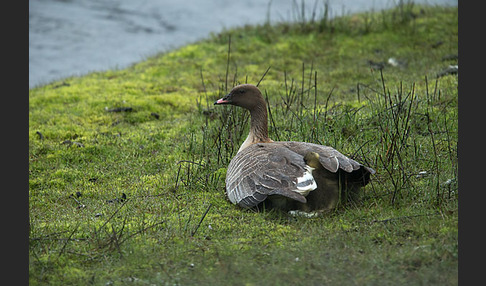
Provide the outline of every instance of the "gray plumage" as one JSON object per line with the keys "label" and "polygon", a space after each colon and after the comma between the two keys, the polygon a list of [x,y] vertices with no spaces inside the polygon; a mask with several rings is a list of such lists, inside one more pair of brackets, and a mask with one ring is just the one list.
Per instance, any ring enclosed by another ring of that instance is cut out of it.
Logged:
{"label": "gray plumage", "polygon": [[239,152],[231,161],[228,167],[226,179],[226,185],[227,195],[231,202],[246,208],[254,207],[265,200],[269,195],[280,195],[304,203],[308,202],[304,196],[295,191],[298,187],[297,179],[303,176],[306,170],[306,164],[304,159],[305,153],[312,152],[319,154],[319,162],[326,171],[337,174],[339,170],[349,173],[356,172],[356,177],[352,183],[359,185],[366,185],[369,180],[369,174],[374,173],[372,169],[364,166],[356,161],[347,157],[331,147],[305,142],[290,142],[256,143]]}
{"label": "gray plumage", "polygon": [[258,143],[252,145],[238,153],[231,161],[228,167],[226,179],[226,183],[227,195],[230,201],[243,207],[253,207],[266,199],[270,195],[281,195],[301,202],[306,203],[305,197],[296,191],[298,188],[297,178],[303,177],[306,171],[305,164],[303,157],[287,148],[281,146],[275,143]]}

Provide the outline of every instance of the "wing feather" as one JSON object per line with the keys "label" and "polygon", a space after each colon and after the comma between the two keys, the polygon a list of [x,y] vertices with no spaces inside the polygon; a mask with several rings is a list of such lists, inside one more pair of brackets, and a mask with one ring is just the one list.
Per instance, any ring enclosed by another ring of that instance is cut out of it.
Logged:
{"label": "wing feather", "polygon": [[[279,144],[267,143],[258,143],[250,146],[238,153],[231,161],[228,167],[226,182],[226,187],[227,195],[230,201],[243,207],[252,207],[263,201],[270,195],[279,195],[305,203],[306,199],[303,195],[316,188],[316,184],[312,176],[310,176],[302,156]],[[311,182],[307,183],[305,188],[302,182],[302,177]]]}
{"label": "wing feather", "polygon": [[277,142],[286,146],[291,150],[303,156],[310,151],[315,152],[319,154],[319,160],[322,166],[329,171],[334,173],[341,169],[346,172],[350,173],[363,167],[367,171],[373,174],[375,172],[370,168],[364,166],[358,162],[344,155],[335,149],[331,147],[317,144],[304,142],[299,142],[288,141],[284,142]]}

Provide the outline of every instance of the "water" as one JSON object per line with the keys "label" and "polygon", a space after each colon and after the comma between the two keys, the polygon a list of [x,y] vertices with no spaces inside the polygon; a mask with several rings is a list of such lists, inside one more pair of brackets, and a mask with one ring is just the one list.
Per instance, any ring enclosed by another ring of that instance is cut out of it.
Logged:
{"label": "water", "polygon": [[[258,23],[296,20],[296,5],[300,5],[303,0],[241,0],[237,1],[217,0],[136,0],[29,0],[29,88],[44,84],[70,76],[78,76],[94,71],[122,68],[143,60],[150,56],[173,49],[206,37],[212,32],[217,33],[226,28]],[[395,6],[399,1],[385,0],[328,0],[332,17],[357,12],[385,9]],[[306,16],[310,17],[315,3],[318,15],[322,14],[325,0],[306,0]],[[421,3],[457,6],[457,0],[422,0],[413,3]]]}

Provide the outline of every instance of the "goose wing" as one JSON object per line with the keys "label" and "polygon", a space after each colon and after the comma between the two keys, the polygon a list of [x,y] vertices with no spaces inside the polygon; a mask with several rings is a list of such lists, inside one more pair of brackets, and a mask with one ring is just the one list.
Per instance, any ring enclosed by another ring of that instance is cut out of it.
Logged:
{"label": "goose wing", "polygon": [[304,163],[303,156],[279,144],[273,143],[257,143],[246,148],[237,154],[231,161],[228,167],[226,181],[226,187],[227,195],[230,201],[243,207],[248,208],[255,206],[266,199],[270,195],[280,195],[304,203],[306,202],[305,196],[311,191],[317,188],[316,182],[312,176],[312,169]]}
{"label": "goose wing", "polygon": [[336,173],[339,169],[356,176],[357,181],[361,180],[365,177],[364,184],[368,183],[370,174],[374,174],[375,172],[371,167],[367,167],[356,161],[344,155],[332,147],[304,142],[297,142],[289,141],[287,142],[278,142],[280,143],[289,149],[303,156],[308,152],[315,152],[319,154],[319,161],[324,168],[332,173]]}

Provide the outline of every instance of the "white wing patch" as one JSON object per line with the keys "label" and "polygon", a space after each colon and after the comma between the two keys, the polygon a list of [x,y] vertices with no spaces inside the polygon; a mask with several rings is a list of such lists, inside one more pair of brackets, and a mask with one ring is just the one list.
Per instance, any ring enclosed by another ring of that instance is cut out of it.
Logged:
{"label": "white wing patch", "polygon": [[302,177],[297,178],[297,190],[293,190],[298,193],[299,193],[304,196],[308,195],[310,191],[314,190],[318,187],[312,175],[313,168],[307,165],[305,167],[306,171],[304,173]]}

